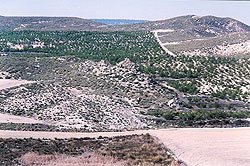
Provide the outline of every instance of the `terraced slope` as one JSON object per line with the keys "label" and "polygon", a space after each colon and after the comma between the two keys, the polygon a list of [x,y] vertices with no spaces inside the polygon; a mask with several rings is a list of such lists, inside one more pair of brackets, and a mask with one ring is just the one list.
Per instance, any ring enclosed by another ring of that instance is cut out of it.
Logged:
{"label": "terraced slope", "polygon": [[230,34],[220,36],[210,37],[185,38],[179,38],[175,36],[177,35],[178,37],[178,32],[174,32],[164,33],[166,32],[160,34],[162,35],[159,38],[159,42],[160,40],[163,46],[163,47],[169,50],[175,54],[181,55],[196,56],[233,56],[237,57],[240,56],[244,56],[249,57],[250,53],[250,36],[249,32],[230,33]]}

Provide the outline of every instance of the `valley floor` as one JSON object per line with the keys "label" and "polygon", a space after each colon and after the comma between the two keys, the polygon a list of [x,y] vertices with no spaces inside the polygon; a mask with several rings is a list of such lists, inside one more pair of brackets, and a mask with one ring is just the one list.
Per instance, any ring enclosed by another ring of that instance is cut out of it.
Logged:
{"label": "valley floor", "polygon": [[100,136],[107,137],[136,134],[142,134],[149,133],[153,136],[157,137],[159,141],[164,143],[169,149],[171,149],[178,159],[183,160],[187,165],[204,166],[208,166],[215,165],[219,166],[223,165],[232,166],[248,166],[250,162],[250,139],[250,128],[207,128],[197,129],[189,128],[187,129],[173,129],[151,130],[144,130],[121,132],[107,132],[85,133],[65,133],[59,132],[53,133],[49,132],[13,131],[0,131],[0,138],[27,138],[31,137],[36,138],[47,138],[51,139],[56,138],[75,138],[88,137],[95,138]]}

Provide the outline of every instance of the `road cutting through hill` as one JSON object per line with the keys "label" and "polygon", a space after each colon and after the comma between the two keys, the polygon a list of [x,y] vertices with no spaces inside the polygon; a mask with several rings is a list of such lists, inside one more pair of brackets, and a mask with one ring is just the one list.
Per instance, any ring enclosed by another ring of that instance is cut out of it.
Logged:
{"label": "road cutting through hill", "polygon": [[182,160],[186,163],[191,166],[232,166],[250,166],[250,128],[189,128],[187,129],[173,129],[151,130],[142,130],[122,132],[105,132],[87,133],[83,133],[47,132],[18,131],[0,131],[0,138],[27,138],[31,137],[36,138],[46,138],[50,139],[57,138],[67,138],[96,137],[102,136],[105,137],[109,137],[125,135],[138,134],[144,134],[148,133],[158,138],[160,142],[164,143],[169,149],[171,149],[178,159]]}

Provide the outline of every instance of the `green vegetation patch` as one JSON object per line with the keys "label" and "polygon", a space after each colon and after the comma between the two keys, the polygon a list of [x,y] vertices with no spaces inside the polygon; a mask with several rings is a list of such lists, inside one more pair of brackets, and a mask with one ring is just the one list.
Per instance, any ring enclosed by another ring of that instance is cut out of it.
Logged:
{"label": "green vegetation patch", "polygon": [[153,111],[148,114],[158,117],[162,117],[167,120],[172,120],[191,121],[207,120],[218,119],[223,119],[234,118],[245,119],[250,117],[250,113],[248,112],[242,112],[224,111],[190,111],[186,112],[170,111],[164,111],[166,112],[160,111]]}
{"label": "green vegetation patch", "polygon": [[94,60],[106,60],[112,63],[119,62],[127,58],[135,62],[147,59],[147,58],[162,54],[164,53],[159,46],[153,35],[149,32],[95,32],[67,31],[69,32],[57,31],[42,32],[36,31],[22,31],[20,32],[0,32],[0,51],[4,53],[15,53],[34,54],[38,54],[49,56],[60,56],[71,55],[78,56],[82,58]]}

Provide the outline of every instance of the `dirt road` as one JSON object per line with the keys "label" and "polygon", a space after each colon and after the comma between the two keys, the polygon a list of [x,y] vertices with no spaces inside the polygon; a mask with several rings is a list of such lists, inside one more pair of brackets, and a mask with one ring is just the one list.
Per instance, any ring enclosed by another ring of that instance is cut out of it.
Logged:
{"label": "dirt road", "polygon": [[176,156],[191,166],[250,166],[250,128],[246,128],[214,129],[191,129],[175,129],[153,130],[144,130],[125,132],[111,132],[89,133],[61,133],[39,132],[32,132],[10,131],[0,131],[0,137],[5,138],[26,138],[30,137],[39,138],[52,138],[89,137],[107,136],[109,137],[123,135],[149,133],[154,136],[158,137],[161,142],[162,142],[175,153]]}
{"label": "dirt road", "polygon": [[172,32],[175,30],[165,29],[166,30],[162,29],[164,30],[158,29],[160,30],[156,30],[152,31],[157,41],[164,51],[168,54],[174,56],[176,56],[174,53],[167,49],[164,45],[165,44],[161,42],[163,41],[161,41],[159,36],[158,33],[163,32]]}
{"label": "dirt road", "polygon": [[33,124],[38,123],[42,124],[45,122],[37,120],[30,118],[29,118],[18,116],[8,114],[4,114],[0,113],[0,123],[22,123]]}
{"label": "dirt road", "polygon": [[34,83],[31,81],[21,80],[7,79],[0,79],[0,90],[13,87],[19,86],[25,84]]}

